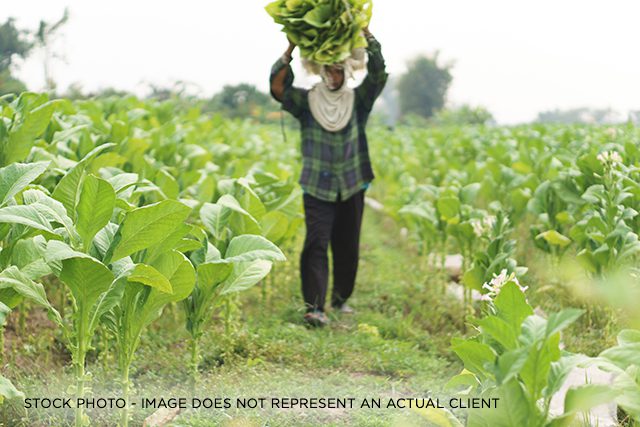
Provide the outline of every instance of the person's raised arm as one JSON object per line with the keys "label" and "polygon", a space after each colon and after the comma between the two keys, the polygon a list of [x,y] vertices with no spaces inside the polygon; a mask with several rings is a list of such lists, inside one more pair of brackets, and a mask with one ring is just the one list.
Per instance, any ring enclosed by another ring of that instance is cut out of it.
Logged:
{"label": "person's raised arm", "polygon": [[384,57],[383,57],[380,44],[371,33],[367,26],[363,31],[368,43],[366,50],[368,54],[367,75],[362,84],[355,90],[358,100],[368,113],[371,110],[376,99],[381,93],[385,85],[388,78]]}
{"label": "person's raised arm", "polygon": [[307,91],[302,89],[293,87],[294,75],[293,71],[290,65],[295,44],[289,40],[289,47],[272,68],[270,80],[270,90],[273,97],[282,104],[282,108],[286,111],[290,112],[294,117],[299,118],[308,110]]}
{"label": "person's raised arm", "polygon": [[289,46],[285,52],[275,65],[270,81],[270,86],[272,95],[277,101],[282,102],[284,93],[286,86],[291,84],[293,79],[291,78],[287,79],[288,75],[293,73],[289,64],[292,58],[292,53],[295,47],[295,44],[289,40]]}

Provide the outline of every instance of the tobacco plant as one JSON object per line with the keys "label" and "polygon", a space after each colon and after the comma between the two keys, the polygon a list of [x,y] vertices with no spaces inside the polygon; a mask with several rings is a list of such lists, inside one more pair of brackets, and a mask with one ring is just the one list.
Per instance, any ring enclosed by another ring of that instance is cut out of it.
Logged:
{"label": "tobacco plant", "polygon": [[465,396],[500,399],[497,408],[470,410],[466,425],[471,427],[480,426],[510,427],[516,425],[525,427],[568,426],[581,413],[613,394],[599,386],[585,385],[570,389],[566,396],[563,414],[550,414],[551,399],[560,389],[573,368],[588,361],[586,356],[572,354],[560,349],[560,333],[582,315],[582,310],[567,309],[551,314],[546,319],[534,313],[518,283],[512,277],[500,284],[495,297],[487,303],[486,315],[474,322],[478,334],[468,339],[453,339],[452,349],[464,363],[464,371],[449,382],[448,387],[459,390]]}

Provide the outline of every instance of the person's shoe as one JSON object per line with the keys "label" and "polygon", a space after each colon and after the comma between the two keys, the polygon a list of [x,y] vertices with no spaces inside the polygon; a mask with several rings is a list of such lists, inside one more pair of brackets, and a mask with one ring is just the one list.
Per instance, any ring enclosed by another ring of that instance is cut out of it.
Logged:
{"label": "person's shoe", "polygon": [[304,315],[304,321],[309,325],[313,327],[323,327],[329,324],[329,319],[324,312],[318,310],[309,312]]}
{"label": "person's shoe", "polygon": [[355,314],[355,310],[350,306],[345,303],[338,306],[333,306],[334,310],[342,314],[345,314],[350,315]]}

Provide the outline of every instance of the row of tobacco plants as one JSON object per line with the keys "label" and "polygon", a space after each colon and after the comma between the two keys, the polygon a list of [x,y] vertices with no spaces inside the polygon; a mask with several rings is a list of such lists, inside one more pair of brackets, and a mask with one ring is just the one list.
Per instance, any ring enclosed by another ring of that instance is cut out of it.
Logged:
{"label": "row of tobacco plants", "polygon": [[[71,103],[65,100],[49,100],[46,95],[24,93],[16,99],[0,98],[0,322],[3,328],[11,311],[23,312],[28,307],[41,306],[58,329],[60,338],[71,355],[75,380],[69,391],[79,399],[91,392],[92,375],[87,369],[86,355],[101,336],[108,335],[114,344],[123,398],[128,398],[131,387],[130,370],[144,330],[157,320],[167,305],[175,304],[183,310],[189,338],[192,382],[196,386],[200,358],[199,341],[212,318],[212,311],[223,307],[225,321],[229,323],[236,294],[263,281],[275,263],[286,259],[281,247],[286,249],[302,223],[299,192],[288,167],[280,167],[279,160],[258,135],[245,131],[240,124],[229,127],[223,119],[201,116],[198,109],[185,110],[172,103],[144,103],[130,97]],[[0,380],[0,394],[4,398],[23,397],[18,387],[2,376]],[[80,407],[74,411],[76,427],[92,423]],[[121,411],[120,426],[127,426],[130,416],[126,408]]]}
{"label": "row of tobacco plants", "polygon": [[[450,390],[469,396],[502,399],[500,410],[472,411],[461,418],[470,426],[572,426],[581,415],[596,405],[613,402],[622,410],[621,422],[640,423],[640,330],[636,310],[630,302],[640,297],[640,241],[640,132],[633,126],[608,127],[568,126],[528,126],[507,129],[473,128],[416,129],[394,135],[401,143],[385,145],[384,179],[395,183],[392,212],[407,226],[429,266],[439,272],[443,286],[448,280],[444,265],[447,255],[460,254],[463,260],[460,281],[463,286],[467,320],[473,331],[469,338],[453,340],[452,349],[464,364],[464,371],[449,383]],[[618,335],[618,344],[594,358],[562,350],[560,332],[584,315],[590,317],[603,312],[600,321],[587,323],[603,329],[616,317],[628,327]],[[581,310],[568,308],[549,315],[535,314],[526,296],[543,290],[543,286],[569,287],[578,295],[595,295],[600,302],[586,299]],[[563,413],[551,413],[549,404],[574,368],[595,366],[615,374],[612,385],[587,384],[572,388],[566,396]],[[542,274],[554,283],[538,283],[528,280],[526,263],[518,262],[518,246],[525,248],[521,257],[554,274]],[[462,425],[452,414],[423,413],[439,425]]]}
{"label": "row of tobacco plants", "polygon": [[[160,103],[121,98],[71,102],[26,92],[16,99],[0,97],[0,323],[3,328],[9,315],[22,319],[33,306],[45,311],[70,354],[76,381],[68,391],[78,397],[91,394],[92,376],[85,358],[90,350],[114,351],[122,397],[131,393],[130,371],[145,330],[169,307],[184,313],[189,365],[194,390],[199,378],[200,341],[215,315],[231,326],[239,293],[261,282],[265,299],[270,291],[266,278],[274,264],[290,257],[302,223],[300,191],[295,181],[299,156],[296,143],[286,143],[273,128],[202,115],[199,109],[171,101]],[[442,425],[524,426],[569,425],[596,403],[615,402],[630,419],[640,420],[640,344],[637,315],[640,208],[640,132],[632,127],[524,126],[512,128],[468,127],[388,130],[372,127],[369,138],[377,176],[371,191],[411,233],[429,268],[439,271],[444,289],[446,255],[462,254],[467,320],[473,331],[451,345],[466,369],[449,383],[450,391],[470,396],[499,397],[508,403],[504,411],[473,411],[467,414],[427,413]],[[597,293],[600,300],[610,302],[603,318],[618,317],[629,325],[618,337],[618,344],[591,358],[562,350],[561,332],[582,317],[595,316],[591,301],[580,308],[535,314],[530,301],[545,285],[566,286],[571,283],[581,293]],[[574,367],[593,364],[617,374],[613,386],[584,385],[567,394],[563,413],[550,413],[550,402]],[[541,258],[544,270],[559,271],[553,284],[530,280],[526,268]],[[0,395],[8,399],[22,396],[19,385],[0,377]],[[74,412],[77,426],[92,422],[82,410]],[[127,425],[130,415],[125,408],[120,415],[120,425]]]}

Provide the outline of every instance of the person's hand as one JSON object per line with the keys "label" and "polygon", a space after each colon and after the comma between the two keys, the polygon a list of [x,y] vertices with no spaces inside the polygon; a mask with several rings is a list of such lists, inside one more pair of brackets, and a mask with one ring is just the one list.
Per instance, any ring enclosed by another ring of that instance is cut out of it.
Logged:
{"label": "person's hand", "polygon": [[369,29],[368,24],[364,29],[363,27],[363,32],[366,37],[370,37],[372,35]]}

